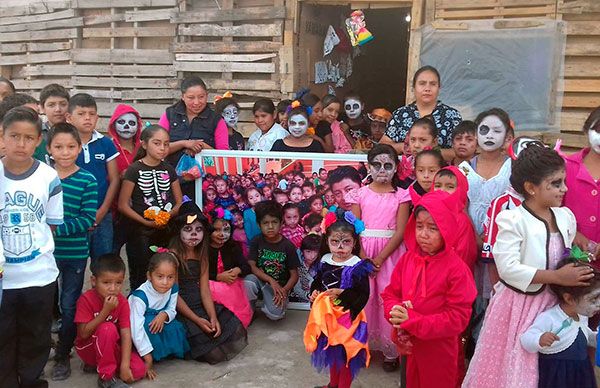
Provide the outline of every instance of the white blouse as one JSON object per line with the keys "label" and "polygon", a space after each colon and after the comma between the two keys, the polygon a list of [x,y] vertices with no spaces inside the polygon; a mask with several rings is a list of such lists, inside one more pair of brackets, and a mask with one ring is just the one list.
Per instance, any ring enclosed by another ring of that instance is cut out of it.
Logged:
{"label": "white blouse", "polygon": [[133,294],[129,296],[128,300],[130,307],[130,315],[132,338],[134,344],[138,352],[142,357],[147,354],[152,352],[153,348],[144,327],[145,319],[144,315],[147,308],[158,310],[161,309],[168,303],[164,312],[168,315],[168,319],[165,324],[173,321],[176,316],[176,307],[178,292],[173,292],[169,291],[165,293],[160,293],[155,290],[148,279],[137,290],[144,292],[148,301],[148,307],[143,300]]}
{"label": "white blouse", "polygon": [[[596,347],[596,341],[597,333],[588,328],[588,317],[582,315],[578,315],[578,321],[572,319],[569,325],[561,329],[563,323],[570,318],[557,304],[555,306],[541,313],[535,320],[532,326],[527,329],[520,337],[520,341],[524,349],[531,353],[555,354],[563,351],[570,347],[574,342],[581,329],[587,340],[588,346]],[[539,338],[546,332],[552,332],[559,337],[558,341],[553,342],[551,346],[543,347],[539,346]]]}

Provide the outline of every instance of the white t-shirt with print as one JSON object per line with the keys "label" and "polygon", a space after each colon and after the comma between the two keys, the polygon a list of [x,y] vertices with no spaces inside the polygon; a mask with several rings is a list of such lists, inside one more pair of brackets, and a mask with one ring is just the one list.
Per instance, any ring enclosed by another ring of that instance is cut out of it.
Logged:
{"label": "white t-shirt with print", "polygon": [[1,219],[1,233],[5,259],[3,282],[3,289],[16,289],[45,286],[55,281],[59,273],[54,256],[54,242],[52,232],[49,225],[59,225],[63,223],[63,203],[62,188],[56,171],[47,165],[35,160],[31,168],[23,174],[15,175],[5,169],[1,188],[5,202],[4,209],[0,211]]}
{"label": "white t-shirt with print", "polygon": [[278,123],[274,123],[267,133],[262,134],[262,130],[258,129],[251,134],[246,145],[246,149],[252,151],[270,151],[272,147],[276,140],[284,138],[290,134]]}
{"label": "white t-shirt with print", "polygon": [[[2,163],[0,161],[0,193],[4,193],[2,191],[6,185],[4,175],[4,167]],[[2,240],[0,237],[0,273],[2,273],[4,269],[5,260]],[[5,197],[4,195],[0,195],[0,213],[5,207]]]}

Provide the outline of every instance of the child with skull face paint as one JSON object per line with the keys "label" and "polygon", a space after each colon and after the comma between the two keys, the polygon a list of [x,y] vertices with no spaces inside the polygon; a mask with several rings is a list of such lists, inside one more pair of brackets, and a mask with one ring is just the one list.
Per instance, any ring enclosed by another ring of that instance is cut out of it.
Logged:
{"label": "child with skull face paint", "polygon": [[409,216],[409,192],[396,186],[396,169],[398,161],[398,155],[390,145],[377,145],[370,150],[367,156],[370,173],[373,180],[371,184],[351,191],[345,195],[345,201],[351,204],[353,213],[364,221],[366,229],[361,234],[360,240],[361,246],[361,257],[371,259],[375,267],[375,276],[370,278],[370,284],[371,296],[365,308],[369,324],[369,334],[370,346],[372,350],[382,351],[385,357],[384,366],[385,371],[394,371],[398,366],[398,352],[390,337],[391,329],[383,311],[379,295],[389,283],[391,275],[400,258],[406,250],[403,241],[404,229]]}
{"label": "child with skull face paint", "polygon": [[347,119],[342,122],[341,127],[342,131],[353,139],[352,145],[355,150],[368,150],[372,144],[370,140],[371,133],[370,128],[370,124],[366,117],[363,114],[364,104],[359,96],[355,94],[349,94],[344,99],[344,106],[343,106]]}
{"label": "child with skull face paint", "polygon": [[295,101],[290,105],[291,109],[287,112],[288,120],[288,130],[290,134],[284,138],[275,141],[270,151],[295,152],[324,152],[323,147],[318,140],[308,135],[307,132],[309,128],[310,116],[306,107],[301,106],[298,101]]}
{"label": "child with skull face paint", "polygon": [[250,323],[253,313],[247,298],[242,278],[250,273],[250,268],[243,254],[239,243],[231,238],[233,227],[232,223],[233,214],[223,208],[218,208],[209,214],[212,221],[212,230],[208,252],[209,270],[209,284],[213,300],[223,305],[236,315],[246,329]]}
{"label": "child with skull face paint", "polygon": [[[325,153],[326,152],[334,152],[334,147],[330,122],[323,120],[323,104],[318,96],[312,93],[300,94],[297,98],[306,109],[309,115],[309,132],[321,145]],[[290,116],[288,114],[288,121]],[[288,125],[288,131],[289,129],[289,123]]]}
{"label": "child with skull face paint", "polygon": [[226,307],[213,301],[209,281],[210,266],[208,256],[210,236],[212,229],[208,221],[194,202],[189,201],[182,204],[179,215],[172,222],[172,236],[170,244],[170,249],[176,256],[179,262],[179,273],[178,282],[180,290],[177,306],[178,316],[186,328],[187,338],[191,348],[190,353],[191,358],[213,364],[232,359],[247,345],[247,332],[239,319]]}
{"label": "child with skull face paint", "polygon": [[226,92],[221,96],[215,99],[215,112],[223,117],[228,129],[229,141],[229,150],[245,150],[245,145],[243,135],[236,130],[239,117],[240,106],[233,96],[230,92]]}
{"label": "child with skull face paint", "polygon": [[[521,344],[525,350],[531,353],[539,353],[539,378],[538,387],[549,388],[561,388],[580,387],[595,388],[596,384],[593,367],[587,350],[588,346],[595,347],[597,334],[588,327],[588,318],[600,311],[600,273],[594,271],[594,276],[589,282],[589,286],[562,286],[553,284],[550,286],[560,302],[553,307],[541,313],[532,324],[520,337]],[[570,258],[559,263],[557,269],[574,262]],[[575,265],[587,266],[589,265],[575,260]]]}
{"label": "child with skull face paint", "polygon": [[[484,231],[484,226],[487,216],[487,211],[492,201],[499,196],[508,188],[511,171],[511,159],[505,154],[505,146],[514,136],[514,130],[508,114],[499,108],[493,108],[478,115],[476,119],[478,144],[481,152],[468,162],[463,162],[459,166],[466,174],[469,185],[468,195],[469,199],[468,213],[474,225],[479,244],[481,244],[481,237]],[[482,316],[489,302],[492,287],[489,276],[488,262],[478,261],[475,270],[475,278],[479,293],[474,310],[474,316]],[[480,326],[476,325],[473,329],[473,339],[477,341]]]}

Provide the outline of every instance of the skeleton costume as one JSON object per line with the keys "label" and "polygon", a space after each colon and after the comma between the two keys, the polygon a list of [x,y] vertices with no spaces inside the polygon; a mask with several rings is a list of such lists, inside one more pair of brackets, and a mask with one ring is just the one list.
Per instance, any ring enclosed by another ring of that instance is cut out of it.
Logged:
{"label": "skeleton costume", "polygon": [[[122,175],[127,168],[133,161],[135,155],[140,145],[140,138],[142,126],[142,121],[138,112],[134,108],[129,105],[123,104],[119,104],[115,109],[109,121],[108,132],[120,154],[116,159],[120,175]],[[130,152],[122,147],[121,142],[122,138],[129,139],[133,138],[134,149]]]}
{"label": "skeleton costume", "polygon": [[[123,179],[134,183],[134,188],[131,195],[131,201],[132,209],[142,217],[145,210],[151,207],[158,207],[162,210],[167,210],[174,206],[174,201],[172,189],[172,183],[178,179],[175,171],[168,163],[163,161],[158,166],[149,166],[138,160],[132,164],[126,171]],[[130,272],[131,289],[137,289],[146,279],[146,273],[148,262],[152,252],[147,248],[152,245],[163,246],[166,241],[163,241],[165,233],[159,229],[149,228],[131,219],[128,219],[127,253]]]}

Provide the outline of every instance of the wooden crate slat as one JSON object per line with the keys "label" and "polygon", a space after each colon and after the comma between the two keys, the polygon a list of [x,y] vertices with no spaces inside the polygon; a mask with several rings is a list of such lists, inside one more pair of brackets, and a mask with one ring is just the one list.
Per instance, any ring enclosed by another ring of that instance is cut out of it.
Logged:
{"label": "wooden crate slat", "polygon": [[76,17],[68,19],[53,20],[41,22],[35,22],[27,23],[15,24],[4,26],[0,28],[3,33],[6,32],[31,31],[48,30],[53,29],[75,27],[83,26],[83,17]]}
{"label": "wooden crate slat", "polygon": [[71,9],[66,10],[62,11],[23,16],[5,17],[0,18],[0,26],[5,25],[20,24],[24,24],[28,23],[48,21],[75,17],[75,10]]}
{"label": "wooden crate slat", "polygon": [[566,109],[561,114],[561,129],[582,131],[584,123],[587,118],[591,112],[591,109]]}
{"label": "wooden crate slat", "polygon": [[125,14],[119,13],[121,14],[114,14],[94,15],[90,15],[84,16],[84,26],[89,26],[93,25],[106,24],[114,22],[121,22],[125,21]]}
{"label": "wooden crate slat", "polygon": [[160,9],[143,10],[133,11],[125,11],[124,21],[129,22],[143,22],[147,21],[168,20],[171,18],[176,11],[176,8],[164,8]]}
{"label": "wooden crate slat", "polygon": [[226,26],[228,27],[210,24],[202,24],[180,25],[178,29],[179,34],[186,36],[203,36],[222,37],[226,36],[241,37],[274,37],[282,35],[282,22],[276,22],[269,24],[247,24],[236,26]]}
{"label": "wooden crate slat", "polygon": [[154,89],[158,88],[173,89],[178,87],[179,79],[152,78],[118,78],[96,77],[86,77],[74,76],[71,83],[75,86],[100,87],[129,88],[139,88]]}
{"label": "wooden crate slat", "polygon": [[566,31],[567,35],[600,35],[600,23],[597,21],[568,21],[566,24]]}
{"label": "wooden crate slat", "polygon": [[276,52],[283,46],[281,42],[261,41],[240,41],[236,42],[183,42],[173,43],[172,48],[174,53],[183,53],[187,52],[192,53],[251,53],[272,52]]}
{"label": "wooden crate slat", "polygon": [[135,55],[132,55],[132,50],[128,49],[73,49],[73,61],[83,63],[127,63],[150,64],[171,64],[173,61],[173,55],[167,50],[138,49]]}
{"label": "wooden crate slat", "polygon": [[565,48],[565,56],[589,56],[600,57],[600,41],[595,43],[587,42],[568,42]]}
{"label": "wooden crate slat", "polygon": [[7,43],[0,45],[0,53],[5,54],[13,53],[30,52],[56,51],[63,50],[67,50],[71,48],[71,41],[66,42],[48,43]]}
{"label": "wooden crate slat", "polygon": [[565,79],[569,77],[578,78],[600,78],[600,61],[598,58],[588,57],[565,57],[564,74]]}
{"label": "wooden crate slat", "polygon": [[71,80],[68,78],[61,79],[34,79],[30,80],[18,79],[11,79],[16,89],[21,90],[28,90],[35,89],[40,90],[45,86],[51,83],[57,83],[64,86],[66,88],[71,88]]}
{"label": "wooden crate slat", "polygon": [[[135,109],[139,112],[141,117],[146,118],[160,118],[163,113],[164,113],[166,108],[172,104],[146,103],[135,103]],[[124,102],[104,102],[101,101],[97,102],[99,115],[104,116],[111,116],[115,109],[117,105]]]}
{"label": "wooden crate slat", "polygon": [[565,93],[563,97],[563,108],[582,108],[580,107],[595,108],[600,106],[600,93],[597,92],[593,94],[587,93]]}
{"label": "wooden crate slat", "polygon": [[83,38],[103,38],[136,37],[175,37],[175,26],[167,26],[165,27],[126,27],[104,28],[83,28]]}
{"label": "wooden crate slat", "polygon": [[196,61],[219,62],[221,61],[226,62],[252,62],[274,58],[278,55],[274,53],[268,53],[264,54],[175,54],[175,59],[178,61]]}
{"label": "wooden crate slat", "polygon": [[43,31],[29,31],[6,33],[0,33],[0,42],[11,42],[28,41],[61,40],[75,38],[77,37],[77,28],[70,28],[68,29],[53,30]]}
{"label": "wooden crate slat", "polygon": [[13,65],[25,65],[31,63],[43,63],[52,62],[69,61],[71,58],[71,51],[55,51],[57,52],[42,53],[38,53],[18,55],[0,55],[0,65],[4,66]]}
{"label": "wooden crate slat", "polygon": [[536,6],[523,8],[521,7],[502,8],[498,9],[494,8],[484,9],[476,9],[454,10],[440,9],[436,10],[436,18],[451,19],[477,19],[492,18],[500,16],[509,17],[518,17],[543,16],[555,13],[555,6],[549,5],[543,5],[541,6]]}
{"label": "wooden crate slat", "polygon": [[86,93],[97,99],[111,99],[122,100],[122,91],[116,90],[111,90],[89,89],[84,89],[76,87],[70,90],[71,95],[78,93]]}
{"label": "wooden crate slat", "polygon": [[207,9],[199,11],[195,11],[179,12],[174,14],[171,19],[171,23],[192,23],[215,22],[223,22],[246,21],[256,20],[279,19],[283,19],[287,16],[285,7],[278,7],[256,7],[248,8],[226,9],[221,10],[215,9]]}
{"label": "wooden crate slat", "polygon": [[162,7],[177,6],[177,0],[101,0],[72,0],[72,7],[82,9],[95,9],[118,8],[148,7]]}
{"label": "wooden crate slat", "polygon": [[538,5],[551,5],[556,3],[556,0],[533,0],[529,1],[517,0],[435,0],[435,6],[439,9],[470,9],[483,8],[506,7],[524,7]]}
{"label": "wooden crate slat", "polygon": [[564,79],[564,92],[575,92],[596,93],[600,92],[600,79]]}
{"label": "wooden crate slat", "polygon": [[75,65],[35,65],[18,69],[15,74],[18,77],[27,77],[48,75],[51,76],[59,75],[88,76],[130,76],[153,77],[161,76],[166,77],[174,77],[178,74],[172,65],[84,65],[79,64]]}
{"label": "wooden crate slat", "polygon": [[272,63],[248,63],[226,62],[191,62],[175,61],[174,66],[177,71],[202,72],[230,72],[234,73],[238,72],[245,73],[275,73],[275,65]]}
{"label": "wooden crate slat", "polygon": [[41,1],[24,5],[23,4],[22,0],[18,0],[15,6],[9,6],[10,4],[4,1],[0,3],[0,17],[10,17],[43,14],[51,13],[57,10],[71,8],[71,0]]}
{"label": "wooden crate slat", "polygon": [[278,87],[278,83],[274,81],[270,80],[250,80],[236,79],[232,80],[214,79],[204,79],[209,89],[220,90],[237,90],[235,89],[244,90],[263,90],[261,91],[276,90]]}

